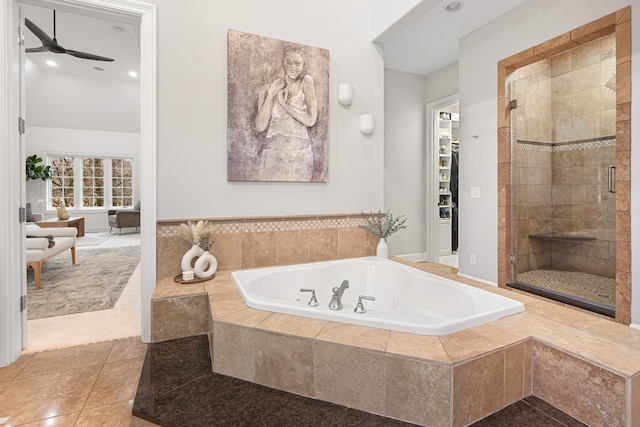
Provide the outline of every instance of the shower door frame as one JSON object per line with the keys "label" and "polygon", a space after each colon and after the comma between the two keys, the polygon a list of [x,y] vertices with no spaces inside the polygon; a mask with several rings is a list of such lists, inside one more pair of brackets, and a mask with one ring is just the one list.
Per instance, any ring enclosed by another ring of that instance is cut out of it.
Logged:
{"label": "shower door frame", "polygon": [[613,33],[616,38],[616,76],[617,82],[616,105],[616,299],[616,321],[628,325],[631,321],[631,245],[630,186],[631,166],[629,161],[631,150],[631,7],[624,8],[498,62],[498,262],[498,283],[500,287],[505,287],[512,277],[512,265],[515,261],[515,250],[513,246],[512,193],[511,111],[505,85],[507,76],[517,69],[549,57],[572,49],[582,44]]}

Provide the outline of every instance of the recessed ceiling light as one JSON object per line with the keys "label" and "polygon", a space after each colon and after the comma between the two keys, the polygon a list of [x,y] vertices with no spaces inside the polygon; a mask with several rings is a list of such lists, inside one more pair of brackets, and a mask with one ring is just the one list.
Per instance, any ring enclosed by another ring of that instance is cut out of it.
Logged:
{"label": "recessed ceiling light", "polygon": [[94,70],[99,71],[104,71],[104,68],[96,66],[97,67],[93,67]]}
{"label": "recessed ceiling light", "polygon": [[452,1],[446,5],[445,10],[448,12],[456,12],[462,9],[464,5],[463,1]]}
{"label": "recessed ceiling light", "polygon": [[133,71],[130,71],[129,74],[130,77],[134,77],[134,78],[138,76],[137,72]]}
{"label": "recessed ceiling light", "polygon": [[124,28],[119,26],[114,26],[112,27],[114,31],[119,32],[123,32],[124,30]]}
{"label": "recessed ceiling light", "polygon": [[57,65],[58,64],[54,61],[52,60],[48,60],[47,59],[46,64],[51,67],[56,67]]}

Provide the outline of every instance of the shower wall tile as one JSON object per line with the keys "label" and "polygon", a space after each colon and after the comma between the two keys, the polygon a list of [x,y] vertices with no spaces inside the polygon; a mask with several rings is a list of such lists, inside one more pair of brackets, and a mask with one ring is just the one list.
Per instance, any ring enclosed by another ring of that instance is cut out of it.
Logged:
{"label": "shower wall tile", "polygon": [[572,116],[572,103],[573,97],[570,95],[566,95],[562,96],[554,97],[552,101],[552,116],[554,119],[569,118]]}
{"label": "shower wall tile", "polygon": [[552,90],[552,98],[555,99],[562,96],[572,95],[572,77],[571,73],[565,73],[563,74],[559,74],[552,78],[551,86]]}
{"label": "shower wall tile", "polygon": [[571,51],[567,51],[553,56],[550,59],[551,69],[550,76],[555,77],[570,72],[572,68],[572,55]]}
{"label": "shower wall tile", "polygon": [[600,109],[600,86],[576,92],[572,96],[572,111],[573,115],[582,115],[599,111]]}
{"label": "shower wall tile", "polygon": [[[615,114],[616,102],[616,94],[603,86],[600,93],[601,95],[601,106],[603,111],[609,109],[613,109]],[[613,132],[607,135],[614,135],[616,133]],[[604,81],[608,80],[605,77]]]}
{"label": "shower wall tile", "polygon": [[590,113],[578,116],[574,116],[573,121],[573,125],[572,129],[573,135],[574,140],[579,140],[592,138],[599,134],[600,124],[600,117],[599,113],[592,112],[594,113]]}
{"label": "shower wall tile", "polygon": [[579,71],[585,68],[588,68],[598,64],[600,60],[600,54],[602,49],[600,39],[595,40],[577,47],[572,50],[572,66],[574,71]]}

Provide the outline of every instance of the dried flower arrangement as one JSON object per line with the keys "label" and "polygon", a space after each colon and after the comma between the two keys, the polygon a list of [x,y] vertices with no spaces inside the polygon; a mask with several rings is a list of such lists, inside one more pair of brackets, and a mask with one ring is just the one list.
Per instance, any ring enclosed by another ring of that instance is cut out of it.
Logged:
{"label": "dried flower arrangement", "polygon": [[371,233],[380,238],[385,238],[402,229],[406,229],[406,219],[403,214],[395,218],[389,209],[386,213],[382,213],[380,210],[376,213],[370,212],[369,216],[365,217],[366,223],[357,227]]}
{"label": "dried flower arrangement", "polygon": [[187,241],[195,245],[199,246],[206,251],[210,250],[217,238],[211,238],[215,228],[213,224],[208,221],[201,220],[197,222],[188,221],[187,224],[180,224],[179,235]]}

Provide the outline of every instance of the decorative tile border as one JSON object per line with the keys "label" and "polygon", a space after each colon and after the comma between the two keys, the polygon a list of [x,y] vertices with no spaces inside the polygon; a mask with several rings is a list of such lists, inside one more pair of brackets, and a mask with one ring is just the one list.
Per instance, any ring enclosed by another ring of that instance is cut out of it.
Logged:
{"label": "decorative tile border", "polygon": [[[259,232],[294,231],[297,230],[316,230],[334,228],[356,228],[363,223],[363,217],[368,214],[348,214],[339,216],[334,215],[307,217],[298,216],[284,217],[270,217],[248,218],[244,217],[234,218],[201,218],[207,220],[214,224],[216,234],[233,234]],[[157,237],[169,237],[178,236],[180,227],[180,224],[190,221],[199,221],[200,219],[186,219],[158,220]]]}
{"label": "decorative tile border", "polygon": [[563,142],[551,143],[532,141],[520,140],[516,140],[518,150],[527,151],[553,152],[570,151],[586,149],[591,149],[614,146],[616,145],[616,139],[615,135],[580,140]]}

